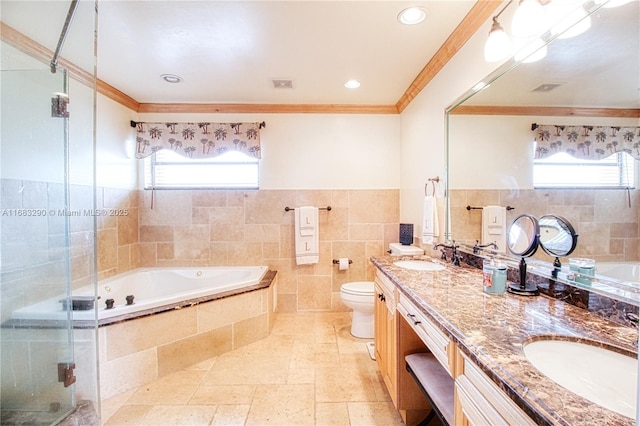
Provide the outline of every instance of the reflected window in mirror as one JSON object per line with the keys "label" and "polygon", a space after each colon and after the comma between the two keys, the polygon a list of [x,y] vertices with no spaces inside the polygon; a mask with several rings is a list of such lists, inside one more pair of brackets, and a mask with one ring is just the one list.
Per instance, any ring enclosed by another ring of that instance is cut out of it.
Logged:
{"label": "reflected window in mirror", "polygon": [[559,153],[543,159],[535,159],[533,165],[533,188],[634,188],[634,178],[635,160],[628,154],[621,152],[600,160],[588,160],[576,158],[565,153]]}

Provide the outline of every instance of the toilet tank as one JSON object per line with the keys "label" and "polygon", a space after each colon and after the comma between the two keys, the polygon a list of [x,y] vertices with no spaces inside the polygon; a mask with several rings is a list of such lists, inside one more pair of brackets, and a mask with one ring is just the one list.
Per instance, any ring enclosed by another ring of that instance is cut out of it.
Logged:
{"label": "toilet tank", "polygon": [[418,247],[411,245],[403,245],[399,243],[389,243],[390,252],[392,256],[403,256],[422,255],[424,254],[424,250]]}

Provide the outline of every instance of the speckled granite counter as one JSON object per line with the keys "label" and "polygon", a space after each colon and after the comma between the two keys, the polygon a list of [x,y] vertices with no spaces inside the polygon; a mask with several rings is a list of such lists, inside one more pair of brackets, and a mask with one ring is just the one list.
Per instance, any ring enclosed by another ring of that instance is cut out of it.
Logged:
{"label": "speckled granite counter", "polygon": [[[567,337],[593,340],[616,346],[622,352],[638,353],[633,344],[638,338],[637,329],[616,324],[576,307],[546,296],[526,297],[509,294],[501,295],[487,295],[482,290],[482,270],[465,265],[459,267],[448,264],[446,271],[430,272],[409,270],[392,265],[399,257],[385,256],[371,259],[372,263],[394,282],[401,293],[405,295],[455,341],[460,349],[472,360],[531,417],[539,424],[584,425],[635,425],[634,420],[605,409],[565,389],[538,372],[525,358],[522,347],[526,341],[540,335],[552,335],[558,338]],[[425,257],[403,257],[402,259],[430,259]],[[432,259],[436,263],[443,263],[439,260]]]}

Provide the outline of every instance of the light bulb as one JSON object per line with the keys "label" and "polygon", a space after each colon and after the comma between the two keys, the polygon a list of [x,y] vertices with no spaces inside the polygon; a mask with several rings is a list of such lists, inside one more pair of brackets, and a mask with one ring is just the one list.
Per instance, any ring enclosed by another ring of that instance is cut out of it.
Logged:
{"label": "light bulb", "polygon": [[546,18],[544,9],[538,0],[521,0],[519,5],[514,14],[511,29],[514,37],[525,38],[539,35],[546,31]]}
{"label": "light bulb", "polygon": [[506,33],[495,17],[494,16],[492,26],[484,48],[484,54],[486,62],[496,62],[511,56],[513,47],[510,37]]}

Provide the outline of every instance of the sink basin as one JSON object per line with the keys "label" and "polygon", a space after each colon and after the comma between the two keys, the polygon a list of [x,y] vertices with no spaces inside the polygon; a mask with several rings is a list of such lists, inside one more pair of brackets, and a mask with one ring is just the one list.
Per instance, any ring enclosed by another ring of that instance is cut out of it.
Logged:
{"label": "sink basin", "polygon": [[402,260],[400,261],[395,261],[394,265],[402,268],[421,271],[440,271],[446,268],[442,265],[428,261],[416,260]]}
{"label": "sink basin", "polygon": [[534,340],[524,345],[524,352],[527,359],[542,373],[561,386],[603,407],[630,418],[635,418],[637,399],[638,360],[634,358],[606,348],[569,340]]}

